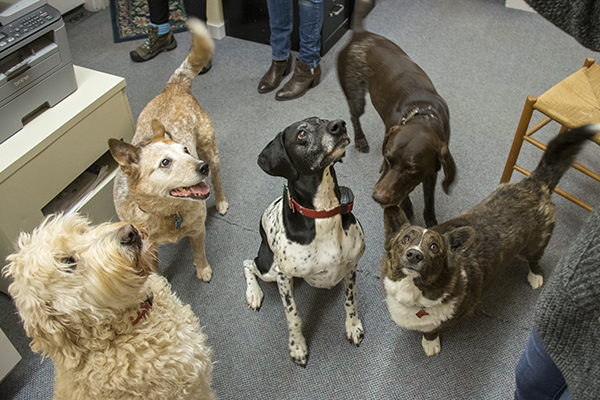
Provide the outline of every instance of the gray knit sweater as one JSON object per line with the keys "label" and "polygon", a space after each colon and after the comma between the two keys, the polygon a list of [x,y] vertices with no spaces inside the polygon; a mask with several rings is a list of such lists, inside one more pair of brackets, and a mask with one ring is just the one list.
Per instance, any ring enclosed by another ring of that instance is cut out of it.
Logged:
{"label": "gray knit sweater", "polygon": [[572,36],[584,46],[592,50],[600,51],[600,2],[596,0],[524,0],[539,14],[567,33]]}
{"label": "gray knit sweater", "polygon": [[549,281],[541,293],[536,306],[536,328],[542,339],[549,354],[560,370],[565,378],[573,399],[578,400],[600,399],[600,204],[594,210],[575,240],[561,259]]}

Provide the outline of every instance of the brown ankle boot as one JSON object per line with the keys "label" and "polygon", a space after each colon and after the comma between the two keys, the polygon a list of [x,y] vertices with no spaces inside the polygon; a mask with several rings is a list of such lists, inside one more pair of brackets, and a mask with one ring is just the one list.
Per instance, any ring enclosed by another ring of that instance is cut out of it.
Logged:
{"label": "brown ankle boot", "polygon": [[308,64],[300,61],[296,59],[296,63],[293,76],[283,87],[283,88],[276,93],[276,100],[284,101],[298,98],[304,95],[309,89],[318,85],[320,81],[321,73],[320,64],[312,71]]}
{"label": "brown ankle boot", "polygon": [[277,88],[280,84],[284,76],[288,75],[290,73],[292,64],[292,57],[290,53],[289,59],[282,61],[277,61],[273,60],[271,66],[267,72],[262,78],[259,84],[258,89],[258,93],[266,93],[271,91]]}

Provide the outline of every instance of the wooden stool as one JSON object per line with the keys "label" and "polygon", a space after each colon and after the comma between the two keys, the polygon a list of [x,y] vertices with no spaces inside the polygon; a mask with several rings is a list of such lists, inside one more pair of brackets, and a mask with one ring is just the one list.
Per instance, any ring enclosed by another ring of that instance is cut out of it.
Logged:
{"label": "wooden stool", "polygon": [[[594,62],[594,58],[587,58],[583,68],[563,80],[537,98],[531,95],[527,97],[500,183],[509,182],[514,169],[527,176],[531,173],[516,164],[523,142],[526,141],[545,151],[546,146],[530,136],[552,121],[559,123],[561,128],[559,133],[583,125],[600,122],[600,66]],[[591,212],[592,207],[574,196],[557,187],[555,192]],[[574,162],[573,168],[600,182],[600,176],[579,164]],[[534,109],[546,116],[543,120],[528,130]],[[596,135],[593,140],[600,145],[600,135]]]}

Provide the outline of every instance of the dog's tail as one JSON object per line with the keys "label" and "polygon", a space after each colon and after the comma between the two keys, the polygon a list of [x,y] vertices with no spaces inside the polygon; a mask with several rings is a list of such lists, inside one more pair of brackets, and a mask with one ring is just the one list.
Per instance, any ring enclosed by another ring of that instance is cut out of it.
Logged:
{"label": "dog's tail", "polygon": [[600,130],[600,122],[579,127],[560,134],[550,141],[544,154],[537,167],[531,174],[530,179],[547,185],[550,191],[554,190],[560,179],[572,165],[577,155],[582,148],[586,140],[591,140]]}
{"label": "dog's tail", "polygon": [[371,1],[369,0],[359,0],[355,3],[354,14],[352,24],[352,29],[355,33],[364,31],[363,22],[364,19],[368,13],[370,9]]}
{"label": "dog's tail", "polygon": [[167,84],[172,84],[187,88],[191,88],[192,82],[204,66],[208,64],[212,57],[214,49],[214,43],[204,23],[196,18],[189,18],[187,24],[192,33],[192,47],[189,54],[183,62],[170,78]]}

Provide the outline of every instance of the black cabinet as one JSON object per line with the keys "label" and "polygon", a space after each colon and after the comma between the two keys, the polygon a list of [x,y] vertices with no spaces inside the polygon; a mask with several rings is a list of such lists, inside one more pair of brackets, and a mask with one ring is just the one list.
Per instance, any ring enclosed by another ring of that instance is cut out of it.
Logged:
{"label": "black cabinet", "polygon": [[[225,23],[226,35],[255,42],[269,44],[270,32],[268,15],[267,0],[222,0]],[[322,40],[321,55],[325,55],[331,48],[344,34],[349,28],[354,0],[323,0],[324,17],[321,35]],[[297,1],[294,1],[294,28],[292,34],[292,50],[299,51],[299,35],[298,30],[299,22]]]}

